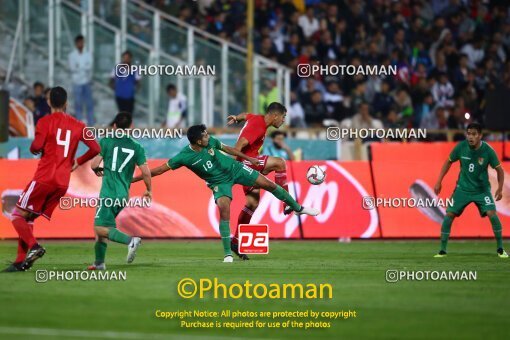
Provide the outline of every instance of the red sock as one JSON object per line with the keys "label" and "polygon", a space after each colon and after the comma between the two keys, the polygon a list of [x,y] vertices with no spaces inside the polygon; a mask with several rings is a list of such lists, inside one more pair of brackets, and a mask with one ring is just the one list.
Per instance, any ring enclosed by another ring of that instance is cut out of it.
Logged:
{"label": "red sock", "polygon": [[275,183],[283,188],[288,192],[287,175],[286,170],[282,171],[276,171],[275,174]]}
{"label": "red sock", "polygon": [[18,242],[17,256],[14,262],[17,263],[21,262],[25,260],[28,249],[29,249],[27,244],[20,238],[19,237]]}
{"label": "red sock", "polygon": [[12,223],[19,236],[22,240],[27,245],[29,249],[33,247],[37,242],[33,234],[31,223],[30,224],[21,216],[17,214],[13,214],[12,217],[13,215]]}
{"label": "red sock", "polygon": [[245,206],[240,213],[238,219],[238,223],[234,234],[233,241],[234,243],[238,243],[238,239],[239,233],[238,234],[240,224],[249,224],[252,216],[253,215],[253,211],[249,209],[249,208]]}

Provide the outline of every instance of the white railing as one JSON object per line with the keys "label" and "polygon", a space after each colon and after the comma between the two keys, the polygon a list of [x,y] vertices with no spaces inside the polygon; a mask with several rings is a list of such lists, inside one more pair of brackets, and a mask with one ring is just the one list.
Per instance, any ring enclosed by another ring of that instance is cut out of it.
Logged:
{"label": "white railing", "polygon": [[[50,86],[55,85],[57,70],[68,72],[66,50],[74,46],[74,36],[78,33],[84,34],[86,41],[86,47],[97,60],[99,52],[97,42],[105,35],[112,36],[111,44],[116,56],[103,56],[119,64],[121,53],[129,47],[137,49],[146,56],[144,62],[154,64],[194,65],[197,61],[196,48],[218,51],[218,61],[221,72],[214,77],[202,78],[175,76],[177,87],[185,93],[188,99],[188,123],[206,122],[209,126],[215,123],[225,124],[226,114],[232,111],[232,103],[243,110],[257,111],[263,76],[269,74],[276,81],[280,102],[290,106],[290,69],[260,55],[254,55],[253,66],[254,73],[252,98],[253,108],[246,108],[246,96],[241,96],[239,87],[237,94],[232,93],[232,84],[233,74],[245,75],[244,70],[239,67],[246,65],[246,49],[219,38],[207,32],[179,20],[141,1],[135,0],[120,0],[120,23],[113,24],[102,19],[94,14],[94,0],[81,1],[81,6],[67,0],[47,0],[48,13],[29,13],[38,9],[32,9],[29,0],[21,0],[10,4],[18,7],[17,13],[22,27],[19,31],[18,46],[16,53],[23,62],[29,46],[36,45],[48,59],[47,81]],[[165,96],[162,92],[165,79],[156,74],[143,81],[143,95],[138,94],[136,111],[146,113],[148,126],[155,126],[156,118],[164,110]],[[147,42],[129,33],[129,6],[141,11],[151,19],[151,40]],[[185,43],[180,46],[179,57],[166,52],[162,39],[163,25],[168,29],[183,33]],[[39,15],[39,25],[42,20],[47,20],[47,35],[44,40],[30,39],[33,32],[30,18],[34,19],[34,15]],[[109,76],[104,70],[102,74],[94,73],[94,87],[103,94],[108,93],[111,101],[114,95],[105,82]],[[67,19],[65,13],[79,19],[76,23]],[[20,61],[19,66],[21,74],[25,65]],[[39,2],[39,11],[45,2]],[[215,118],[215,113],[220,115]]]}

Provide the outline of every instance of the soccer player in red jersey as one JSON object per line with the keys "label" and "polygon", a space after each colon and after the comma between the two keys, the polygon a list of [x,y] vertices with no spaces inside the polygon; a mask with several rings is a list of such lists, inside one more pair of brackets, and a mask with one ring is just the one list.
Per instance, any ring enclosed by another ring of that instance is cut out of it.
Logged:
{"label": "soccer player in red jersey", "polygon": [[[49,95],[49,103],[52,113],[39,120],[36,127],[35,138],[30,147],[30,151],[34,154],[42,154],[37,169],[32,181],[27,186],[21,195],[12,216],[12,223],[19,236],[17,257],[14,262],[3,271],[7,272],[22,271],[29,269],[37,259],[45,255],[45,250],[36,240],[33,233],[33,221],[41,215],[50,220],[53,211],[68,188],[71,172],[98,154],[100,150],[99,144],[93,139],[84,139],[85,124],[66,113],[67,99],[67,93],[63,87],[53,87]],[[88,151],[76,160],[75,156],[80,140],[88,146]]]}
{"label": "soccer player in red jersey", "polygon": [[[266,175],[275,170],[275,183],[279,185],[288,192],[286,165],[285,160],[279,157],[275,157],[264,155],[260,155],[260,150],[264,142],[266,132],[269,127],[279,128],[284,123],[287,111],[284,105],[277,102],[272,102],[268,107],[265,115],[242,113],[238,115],[231,115],[227,117],[227,125],[247,121],[241,131],[234,148],[251,157],[259,159],[259,164],[255,166],[245,160],[237,159],[246,165]],[[234,236],[231,241],[231,248],[242,260],[248,260],[248,256],[238,254],[238,226],[241,224],[248,224],[256,208],[258,207],[260,199],[260,189],[255,187],[249,187],[243,186],[246,199],[246,205],[239,214],[238,221]],[[291,212],[285,204],[283,213],[288,214]]]}

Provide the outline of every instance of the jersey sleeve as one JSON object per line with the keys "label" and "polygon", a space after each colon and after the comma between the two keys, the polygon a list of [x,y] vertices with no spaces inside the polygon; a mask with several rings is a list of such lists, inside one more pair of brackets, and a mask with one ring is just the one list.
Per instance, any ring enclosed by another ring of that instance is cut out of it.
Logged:
{"label": "jersey sleeve", "polygon": [[245,137],[249,144],[250,144],[254,143],[260,133],[258,128],[253,119],[256,115],[252,114],[247,114],[246,122],[244,127],[243,128],[239,137],[240,138]]}
{"label": "jersey sleeve", "polygon": [[79,128],[78,126],[77,130],[80,135],[80,141],[82,141],[88,148],[88,150],[82,155],[78,158],[77,157],[77,162],[80,166],[81,165],[85,163],[94,157],[101,152],[101,150],[100,146],[95,139],[96,138],[91,139],[85,138],[85,128],[86,130],[85,124],[81,123],[80,122]]}
{"label": "jersey sleeve", "polygon": [[451,152],[449,156],[449,161],[452,162],[456,162],[460,157],[460,147],[461,143],[457,144]]}
{"label": "jersey sleeve", "polygon": [[30,150],[33,154],[37,154],[38,153],[43,149],[48,131],[47,119],[40,119],[37,125],[36,126],[35,137],[33,142],[31,143]]}
{"label": "jersey sleeve", "polygon": [[140,145],[138,145],[137,153],[136,158],[136,164],[139,165],[146,164],[147,162],[146,158],[145,149]]}
{"label": "jersey sleeve", "polygon": [[174,157],[168,160],[166,164],[170,169],[175,170],[179,168],[184,165],[182,162],[182,157],[181,152]]}
{"label": "jersey sleeve", "polygon": [[500,166],[501,166],[501,164],[494,150],[491,146],[489,149],[488,160],[489,165],[494,169]]}

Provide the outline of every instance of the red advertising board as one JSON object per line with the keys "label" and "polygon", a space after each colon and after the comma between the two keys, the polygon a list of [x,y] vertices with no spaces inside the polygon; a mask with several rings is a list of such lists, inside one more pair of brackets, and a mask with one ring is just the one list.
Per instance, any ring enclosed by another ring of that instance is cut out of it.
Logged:
{"label": "red advertising board", "polygon": [[[315,217],[301,216],[301,221],[294,215],[284,216],[281,203],[269,192],[262,191],[259,207],[253,215],[251,223],[269,225],[271,238],[304,238],[308,239],[353,237],[358,238],[395,238],[438,237],[444,209],[431,210],[415,207],[401,207],[381,206],[377,209],[364,209],[364,197],[373,196],[372,174],[377,198],[390,199],[407,199],[416,198],[416,193],[432,198],[448,199],[452,194],[459,171],[458,164],[454,164],[443,182],[442,192],[437,197],[432,191],[441,167],[456,143],[375,143],[371,145],[373,158],[371,175],[369,162],[304,161],[288,163],[289,189],[302,205],[320,208],[321,214]],[[117,218],[119,228],[133,234],[145,237],[188,237],[193,238],[218,237],[219,216],[212,194],[203,181],[183,167],[153,179],[153,202],[150,208],[135,207],[125,208]],[[0,218],[0,238],[15,238],[16,234],[9,221],[9,213],[22,190],[31,179],[36,168],[37,160],[0,160],[0,188],[3,214]],[[39,217],[35,224],[36,236],[50,238],[92,238],[93,232],[94,208],[77,207],[70,210],[56,209],[51,222]],[[487,218],[481,218],[475,206],[471,204],[462,216],[454,220],[451,237],[493,237],[492,229]],[[67,196],[84,198],[97,197],[102,182],[86,164],[73,173]],[[503,226],[503,235],[510,236],[510,197],[510,185],[505,184],[502,201],[495,203]],[[234,197],[231,208],[231,229],[236,225],[238,215],[246,202],[241,187],[236,185],[233,191]],[[313,186],[306,179],[306,173],[309,167],[315,164],[325,167],[327,174],[327,180],[321,185]],[[143,183],[135,183],[130,190],[132,198],[143,194]],[[497,182],[495,171],[490,168],[490,180],[494,191]],[[502,143],[490,143],[498,155],[502,154]],[[166,160],[150,160],[149,164],[152,168],[161,164]],[[510,169],[510,162],[505,162],[502,167]]]}
{"label": "red advertising board", "polygon": [[[378,218],[375,211],[364,210],[361,205],[363,196],[373,195],[369,167],[367,162],[351,162],[317,161],[288,164],[289,187],[292,192],[296,191],[300,203],[318,208],[323,212],[317,217],[301,216],[302,229],[298,219],[294,214],[287,216],[283,215],[282,203],[268,192],[262,192],[259,207],[253,216],[251,223],[269,225],[271,238],[299,238],[301,229],[305,238],[379,237]],[[218,237],[218,212],[211,192],[206,186],[204,182],[187,169],[183,168],[175,171],[171,171],[153,179],[153,202],[151,208],[133,207],[124,209],[117,218],[119,228],[133,234],[145,237]],[[0,160],[1,177],[0,186],[3,213],[0,219],[0,238],[15,238],[16,234],[10,223],[8,215],[22,190],[31,179],[36,168],[37,160]],[[69,210],[56,209],[50,222],[41,217],[35,222],[35,233],[37,237],[56,238],[92,238],[93,234],[94,209],[89,207],[76,207]],[[87,164],[73,172],[67,196],[84,198],[97,197],[101,184],[101,179],[95,176]],[[314,163],[326,168],[327,178],[323,184],[313,187],[306,179],[306,171]],[[235,185],[231,212],[231,223],[232,229],[237,220],[238,214],[244,205],[245,201],[241,186]],[[131,189],[131,197],[140,196],[143,192],[143,183],[135,183]],[[155,168],[166,160],[151,160],[148,165]]]}
{"label": "red advertising board", "polygon": [[[373,166],[376,195],[380,198],[411,198],[416,188],[430,197],[436,197],[433,190],[441,168],[456,143],[379,143],[372,144]],[[412,237],[439,237],[442,219],[437,219],[439,214],[414,207],[379,207],[378,211],[382,228],[382,236],[399,238]],[[461,216],[454,221],[451,233],[451,237],[493,237],[492,229],[488,218],[481,218],[475,204],[470,204]],[[496,202],[496,207],[503,226],[503,232],[504,236],[510,236],[510,229],[504,226],[510,226],[510,185],[505,184],[502,201]],[[438,198],[442,198],[444,203],[452,195],[459,172],[459,163],[455,162],[442,183],[442,190]],[[489,167],[489,175],[493,195],[497,184],[496,172]],[[489,143],[495,150],[499,158],[502,154],[502,143]],[[510,169],[510,163],[506,162],[502,164],[504,169]]]}

